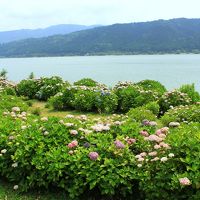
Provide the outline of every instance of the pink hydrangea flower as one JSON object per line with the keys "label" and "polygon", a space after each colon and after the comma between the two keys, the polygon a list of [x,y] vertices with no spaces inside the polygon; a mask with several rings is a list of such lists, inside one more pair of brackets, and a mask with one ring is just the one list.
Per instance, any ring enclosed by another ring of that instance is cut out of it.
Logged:
{"label": "pink hydrangea flower", "polygon": [[143,136],[148,137],[149,135],[149,133],[147,131],[143,130],[139,132],[141,133],[140,134]]}
{"label": "pink hydrangea flower", "polygon": [[149,136],[148,139],[150,141],[161,142],[162,140],[163,139],[154,134],[153,134]]}
{"label": "pink hydrangea flower", "polygon": [[182,178],[180,178],[179,181],[181,185],[186,186],[190,185],[191,183],[191,181],[186,177]]}
{"label": "pink hydrangea flower", "polygon": [[151,126],[157,126],[157,122],[153,121],[150,121],[149,124]]}
{"label": "pink hydrangea flower", "polygon": [[150,156],[156,156],[158,154],[156,153],[158,152],[154,151],[147,154]]}
{"label": "pink hydrangea flower", "polygon": [[162,147],[160,145],[156,144],[155,146],[154,144],[154,149],[160,149]]}
{"label": "pink hydrangea flower", "polygon": [[132,138],[128,138],[127,141],[128,144],[130,145],[136,142],[136,139]]}
{"label": "pink hydrangea flower", "polygon": [[116,147],[116,148],[121,149],[125,148],[125,146],[121,141],[117,140],[114,142],[114,143]]}
{"label": "pink hydrangea flower", "polygon": [[156,132],[156,136],[157,134],[158,136],[163,133],[161,130],[162,129],[158,129]]}
{"label": "pink hydrangea flower", "polygon": [[92,160],[97,160],[97,159],[99,156],[100,155],[96,152],[90,152],[89,154],[89,158]]}
{"label": "pink hydrangea flower", "polygon": [[74,130],[70,130],[70,134],[73,135],[77,135],[78,133],[78,131]]}
{"label": "pink hydrangea flower", "polygon": [[73,148],[77,146],[78,144],[79,143],[75,140],[70,143],[68,145],[69,148]]}
{"label": "pink hydrangea flower", "polygon": [[160,136],[158,137],[165,139],[166,137],[166,135],[162,133],[158,135]]}
{"label": "pink hydrangea flower", "polygon": [[12,110],[12,112],[20,112],[20,108],[18,107],[13,107]]}
{"label": "pink hydrangea flower", "polygon": [[139,158],[143,157],[140,155],[136,155],[135,158],[139,159]]}
{"label": "pink hydrangea flower", "polygon": [[148,154],[146,152],[142,152],[141,154],[140,152],[140,156],[144,157]]}
{"label": "pink hydrangea flower", "polygon": [[164,127],[162,128],[161,129],[162,133],[167,134],[169,130],[169,128],[168,127]]}
{"label": "pink hydrangea flower", "polygon": [[161,142],[159,145],[164,148],[169,149],[170,149],[170,147],[167,143]]}
{"label": "pink hydrangea flower", "polygon": [[140,162],[143,162],[144,160],[144,158],[140,157],[142,158],[138,158],[139,163]]}
{"label": "pink hydrangea flower", "polygon": [[159,159],[159,157],[156,157],[152,159],[151,158],[151,162],[158,161]]}

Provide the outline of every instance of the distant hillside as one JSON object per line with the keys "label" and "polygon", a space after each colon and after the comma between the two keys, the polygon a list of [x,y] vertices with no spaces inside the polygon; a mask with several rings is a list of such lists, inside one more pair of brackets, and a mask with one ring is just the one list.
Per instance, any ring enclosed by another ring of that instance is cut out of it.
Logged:
{"label": "distant hillside", "polygon": [[174,53],[200,53],[200,19],[188,19],[180,18],[182,19],[160,20],[149,22],[122,24],[116,24],[109,26],[98,27],[88,30],[80,31],[66,35],[59,35],[37,39],[29,39],[5,44],[0,46],[0,57],[17,57],[40,56],[54,56],[77,55],[125,54],[139,54]]}
{"label": "distant hillside", "polygon": [[60,24],[62,25],[57,25],[48,27],[43,29],[23,29],[19,30],[7,31],[0,32],[0,43],[6,43],[14,41],[19,40],[30,38],[37,38],[46,37],[54,35],[63,34],[67,34],[78,31],[83,30],[85,30],[96,27],[98,26],[86,26],[82,25],[66,24]]}

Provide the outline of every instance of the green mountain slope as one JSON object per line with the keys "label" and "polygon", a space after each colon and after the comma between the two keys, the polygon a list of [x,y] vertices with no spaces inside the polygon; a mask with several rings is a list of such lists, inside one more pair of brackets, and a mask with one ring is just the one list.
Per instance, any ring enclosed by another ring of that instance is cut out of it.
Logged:
{"label": "green mountain slope", "polygon": [[160,20],[149,22],[122,24],[116,24],[109,26],[98,27],[93,29],[81,31],[65,35],[59,35],[37,39],[28,39],[0,45],[0,57],[16,57],[39,56],[62,56],[66,55],[109,54],[140,54],[163,53],[173,53],[186,52],[191,53],[200,52],[200,19],[188,19],[180,18],[182,19],[164,20]]}

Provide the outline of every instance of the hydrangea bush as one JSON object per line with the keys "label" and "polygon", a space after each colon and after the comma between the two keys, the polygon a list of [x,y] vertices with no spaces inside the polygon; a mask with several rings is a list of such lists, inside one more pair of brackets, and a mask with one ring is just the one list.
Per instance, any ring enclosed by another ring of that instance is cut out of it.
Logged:
{"label": "hydrangea bush", "polygon": [[192,104],[192,101],[190,97],[185,93],[183,93],[178,90],[172,90],[174,91],[167,92],[163,94],[161,98],[160,97],[158,102],[160,106],[161,114],[165,113],[165,112],[171,108],[175,107],[176,106],[184,105],[188,105]]}
{"label": "hydrangea bush", "polygon": [[200,100],[200,95],[195,89],[195,85],[193,84],[185,84],[187,85],[183,85],[178,89],[182,92],[185,93],[191,98],[192,102],[199,102]]}
{"label": "hydrangea bush", "polygon": [[78,81],[74,82],[74,85],[78,86],[82,86],[93,87],[99,86],[99,83],[90,78],[84,78]]}
{"label": "hydrangea bush", "polygon": [[134,86],[123,87],[125,88],[121,87],[117,89],[116,93],[118,96],[119,101],[118,104],[119,111],[126,112],[130,110],[130,108],[134,108],[145,105],[146,104],[150,102],[154,101],[158,99],[158,95],[157,93],[150,90],[144,90],[140,87],[136,85],[132,85]]}
{"label": "hydrangea bush", "polygon": [[[150,122],[134,122],[131,117],[114,115],[102,121],[101,120],[89,119],[85,116],[79,116],[67,115],[65,119],[61,119],[53,117],[49,118],[45,117],[40,118],[23,112],[19,107],[13,107],[11,110],[4,113],[4,117],[0,117],[0,131],[1,135],[0,146],[0,174],[13,182],[14,189],[22,191],[39,187],[50,187],[52,184],[64,189],[68,192],[69,198],[73,199],[88,191],[97,191],[99,195],[116,196],[125,198],[135,191],[142,199],[169,199],[199,197],[197,193],[199,181],[197,171],[198,167],[198,140],[200,128],[199,124],[192,124],[176,129],[170,129],[166,127],[158,128],[157,124]],[[189,151],[192,147],[196,151]],[[192,133],[194,137],[190,137]]]}
{"label": "hydrangea bush", "polygon": [[162,95],[167,91],[164,85],[163,86],[160,82],[153,80],[144,80],[139,82],[136,84],[140,86],[145,90],[151,90],[157,92],[159,95],[160,96]]}
{"label": "hydrangea bush", "polygon": [[[191,101],[187,94],[177,91],[166,93],[159,99],[159,94],[143,90],[140,86],[126,84],[122,87],[118,86],[114,90],[103,87],[69,86],[62,88],[61,92],[50,99],[60,110],[75,106],[81,110],[105,112],[111,112],[115,111],[119,102],[127,110],[131,108],[127,115],[115,114],[104,117],[89,118],[85,115],[76,116],[68,114],[65,118],[49,117],[41,117],[27,113],[27,104],[18,97],[0,94],[0,175],[13,183],[13,189],[21,192],[34,189],[55,187],[62,188],[66,191],[68,199],[80,199],[83,194],[94,194],[99,198],[104,197],[108,199],[164,199],[168,200],[175,199],[183,199],[196,200],[200,198],[200,178],[199,171],[200,167],[199,156],[200,149],[199,144],[200,133],[199,104],[189,105]],[[168,127],[169,122],[182,122],[179,127]],[[167,111],[160,119],[158,113],[160,105],[160,110]]]}
{"label": "hydrangea bush", "polygon": [[35,98],[41,100],[47,100],[47,99],[61,91],[64,86],[68,86],[69,84],[68,82],[64,82],[60,77],[54,76],[49,78],[48,78],[32,79],[23,80],[18,84],[17,85],[16,90],[18,95],[22,96],[26,96],[30,98],[30,99],[34,99]]}
{"label": "hydrangea bush", "polygon": [[167,111],[161,118],[161,122],[165,125],[169,125],[170,122],[182,122],[186,123],[195,122],[199,122],[200,124],[200,104],[195,104],[197,105],[192,105],[180,106],[174,107],[174,108]]}
{"label": "hydrangea bush", "polygon": [[53,77],[47,78],[42,78],[40,79],[40,83],[41,87],[40,88],[37,92],[36,94],[36,98],[40,100],[46,100],[52,96],[56,95],[56,94],[62,90],[64,86],[69,86],[69,84],[68,82],[64,82],[60,77],[54,76]]}
{"label": "hydrangea bush", "polygon": [[41,83],[39,79],[26,79],[28,80],[23,80],[19,83],[17,84],[16,89],[17,94],[21,96],[26,96],[31,99],[32,99],[36,98],[36,94],[39,90],[41,86]]}
{"label": "hydrangea bush", "polygon": [[98,93],[98,94],[95,99],[95,106],[98,112],[101,113],[112,113],[116,112],[118,103],[118,96],[111,90],[100,90]]}

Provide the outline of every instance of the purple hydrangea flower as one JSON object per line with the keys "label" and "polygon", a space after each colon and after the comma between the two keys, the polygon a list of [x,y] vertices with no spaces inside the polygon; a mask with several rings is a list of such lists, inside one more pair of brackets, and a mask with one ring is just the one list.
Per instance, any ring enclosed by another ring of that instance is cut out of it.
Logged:
{"label": "purple hydrangea flower", "polygon": [[90,146],[91,145],[87,142],[86,142],[82,145],[86,148],[89,148]]}
{"label": "purple hydrangea flower", "polygon": [[97,160],[97,159],[99,155],[97,152],[90,152],[89,154],[89,158],[92,160]]}
{"label": "purple hydrangea flower", "polygon": [[114,142],[114,143],[116,147],[116,148],[121,149],[125,148],[125,146],[121,141],[117,140]]}
{"label": "purple hydrangea flower", "polygon": [[145,119],[142,121],[143,126],[144,125],[145,126],[149,125],[149,120]]}

